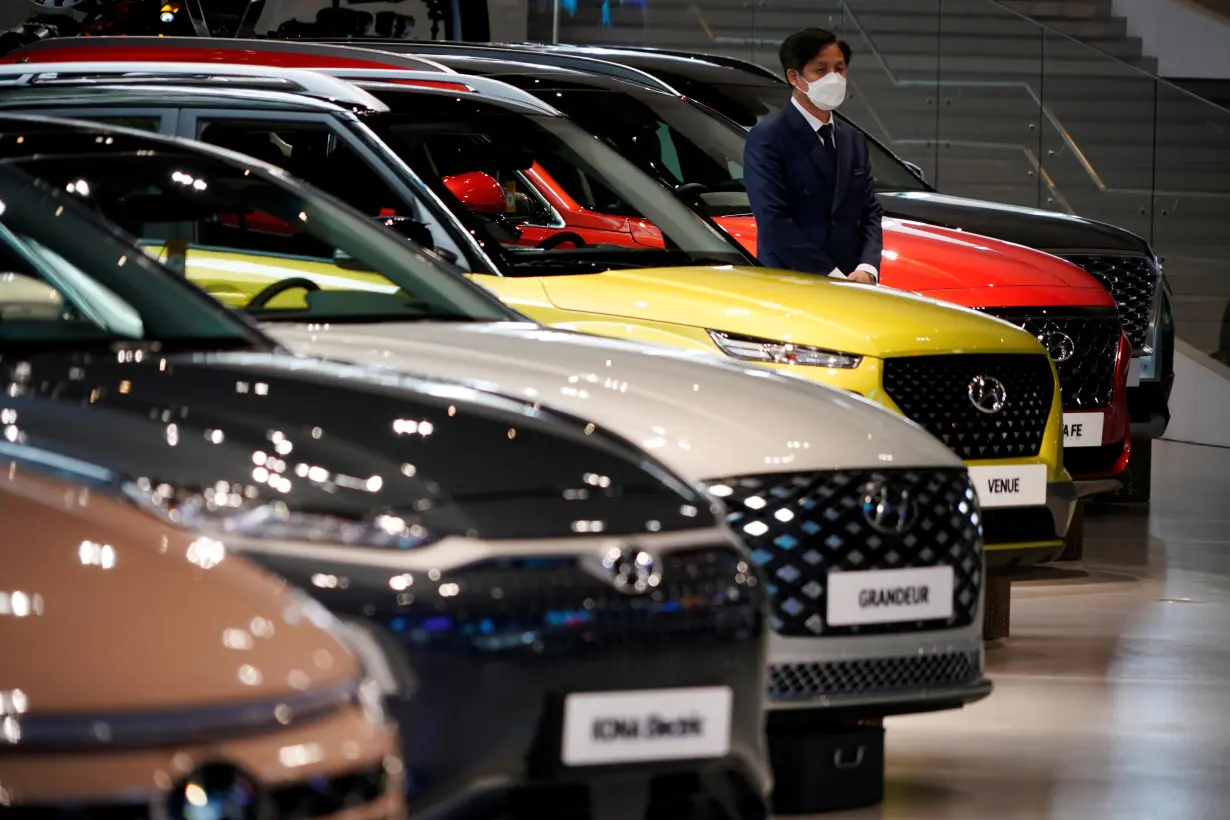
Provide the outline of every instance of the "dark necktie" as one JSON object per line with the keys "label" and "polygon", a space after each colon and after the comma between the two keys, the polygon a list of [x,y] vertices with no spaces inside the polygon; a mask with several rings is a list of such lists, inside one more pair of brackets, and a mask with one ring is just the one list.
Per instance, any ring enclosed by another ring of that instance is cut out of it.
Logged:
{"label": "dark necktie", "polygon": [[833,127],[831,123],[826,123],[819,128],[817,133],[826,153],[830,158],[835,154],[835,146],[833,140]]}

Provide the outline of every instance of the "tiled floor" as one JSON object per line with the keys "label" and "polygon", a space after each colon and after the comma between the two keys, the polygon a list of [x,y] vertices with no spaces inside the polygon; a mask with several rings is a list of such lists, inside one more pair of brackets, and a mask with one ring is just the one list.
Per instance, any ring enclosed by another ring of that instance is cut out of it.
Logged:
{"label": "tiled floor", "polygon": [[826,815],[826,820],[969,818],[1004,820],[1044,818],[1157,820],[1230,817],[1230,451],[1167,442],[1154,445],[1154,501],[1146,508],[1108,507],[1092,510],[1087,519],[1086,561],[1045,571],[1040,578],[1014,585],[1012,636],[988,648],[987,667],[998,688],[991,697],[964,710],[889,721],[886,802],[877,809]]}

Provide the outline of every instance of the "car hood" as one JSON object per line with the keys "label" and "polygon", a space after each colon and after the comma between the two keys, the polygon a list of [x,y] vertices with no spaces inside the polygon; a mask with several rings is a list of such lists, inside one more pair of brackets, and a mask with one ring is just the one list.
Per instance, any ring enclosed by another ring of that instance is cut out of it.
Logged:
{"label": "car hood", "polygon": [[4,577],[4,614],[0,619],[0,693],[22,692],[28,717],[82,715],[109,716],[136,711],[187,710],[280,699],[347,684],[360,674],[354,658],[327,632],[333,622],[318,606],[290,592],[283,583],[241,559],[217,549],[219,543],[186,535],[125,504],[45,477],[5,458],[0,486],[0,514],[6,530],[0,545],[0,577]]}
{"label": "car hood", "polygon": [[[399,521],[394,546],[407,546],[435,535],[454,534],[499,538],[572,535],[571,524],[579,518],[603,521],[611,534],[642,532],[651,519],[663,530],[700,526],[703,516],[681,514],[681,504],[697,504],[695,490],[625,440],[583,420],[441,380],[412,379],[396,372],[270,353],[190,354],[164,357],[148,351],[128,350],[102,357],[80,355],[42,356],[9,365],[5,397],[0,399],[5,439],[97,464],[135,482],[157,503],[185,506],[210,524],[243,510],[287,507],[296,514],[356,522],[372,527]],[[565,499],[589,475],[605,476],[608,482],[579,498]]]}
{"label": "car hood", "polygon": [[894,464],[919,465],[960,464],[952,452],[916,426],[869,402],[861,402],[845,393],[754,366],[739,366],[702,351],[680,351],[512,322],[467,324],[417,322],[362,325],[307,326],[271,323],[264,330],[295,351],[428,373],[556,406],[612,430],[644,448],[684,475],[700,479],[746,475],[789,469],[802,471],[875,466],[890,452]]}
{"label": "car hood", "polygon": [[562,309],[704,328],[785,341],[878,358],[954,352],[1004,352],[1045,353],[1035,338],[1014,326],[978,313],[905,292],[850,283],[819,276],[765,268],[718,266],[620,270],[593,275],[543,277],[541,281],[552,304]]}
{"label": "car hood", "polygon": [[879,199],[887,215],[940,225],[997,238],[1053,253],[1123,253],[1151,255],[1150,247],[1144,239],[1122,228],[1073,215],[1025,207],[952,196],[931,192],[880,193]]}
{"label": "car hood", "polygon": [[[885,219],[883,225],[884,252],[881,264],[881,281],[885,285],[976,308],[1011,306],[1096,306],[1113,305],[1113,301],[1102,285],[1082,268],[1057,257],[1025,246],[944,227],[903,220]],[[755,247],[756,228],[753,216],[720,217],[716,221],[746,247]]]}

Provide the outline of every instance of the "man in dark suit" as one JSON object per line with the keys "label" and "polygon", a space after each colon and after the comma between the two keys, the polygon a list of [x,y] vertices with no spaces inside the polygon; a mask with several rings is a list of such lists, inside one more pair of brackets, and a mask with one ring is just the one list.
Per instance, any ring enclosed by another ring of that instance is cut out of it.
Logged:
{"label": "man in dark suit", "polygon": [[867,284],[878,284],[882,247],[882,210],[876,198],[866,139],[860,132],[831,113],[843,102],[850,47],[823,29],[805,29],[786,38],[780,49],[781,66],[793,90],[791,103],[765,119],[751,131],[744,152],[744,179],[758,230],[758,258],[764,265],[831,276]]}

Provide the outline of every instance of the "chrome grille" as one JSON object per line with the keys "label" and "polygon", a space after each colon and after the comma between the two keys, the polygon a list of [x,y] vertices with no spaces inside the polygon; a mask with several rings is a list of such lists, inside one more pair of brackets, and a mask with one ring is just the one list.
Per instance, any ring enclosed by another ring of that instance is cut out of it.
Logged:
{"label": "chrome grille", "polygon": [[[813,472],[742,477],[710,482],[710,490],[724,499],[729,511],[728,522],[744,539],[769,582],[771,625],[781,635],[800,636],[896,633],[966,626],[976,618],[982,575],[982,546],[979,511],[967,473],[961,469],[946,470]],[[826,583],[831,572],[922,567],[945,565],[954,567],[953,614],[947,619],[913,622],[830,627],[827,622]],[[864,499],[868,486],[882,481],[908,492],[916,503],[917,517],[913,525],[901,534],[884,534],[872,528],[864,512]]]}
{"label": "chrome grille", "polygon": [[[965,460],[1014,458],[1036,455],[1040,450],[1045,433],[1054,393],[1054,377],[1048,356],[1028,354],[951,354],[947,355],[889,358],[884,361],[883,382],[885,391],[907,417],[923,426]],[[978,376],[994,378],[1003,384],[1007,392],[1006,404],[999,412],[985,413],[976,409],[969,396],[970,383]]]}
{"label": "chrome grille", "polygon": [[[1116,360],[1121,333],[1121,323],[1110,307],[1104,315],[1088,310],[1076,315],[1040,308],[1009,309],[989,308],[984,311],[1021,327],[1039,339],[1052,355],[1060,382],[1064,410],[1082,410],[1109,407],[1113,397]],[[1049,347],[1057,335],[1066,336],[1072,343],[1070,357],[1061,361]]]}
{"label": "chrome grille", "polygon": [[1123,329],[1135,351],[1143,347],[1153,310],[1159,273],[1152,260],[1144,257],[1111,255],[1065,255],[1063,258],[1083,268],[1101,283],[1109,291],[1117,306]]}
{"label": "chrome grille", "polygon": [[777,664],[770,666],[769,695],[774,700],[810,699],[820,696],[853,696],[941,686],[956,686],[976,682],[982,676],[980,652],[963,652],[813,663]]}

